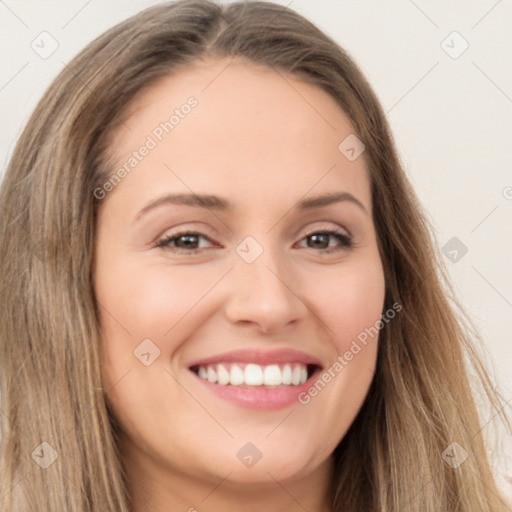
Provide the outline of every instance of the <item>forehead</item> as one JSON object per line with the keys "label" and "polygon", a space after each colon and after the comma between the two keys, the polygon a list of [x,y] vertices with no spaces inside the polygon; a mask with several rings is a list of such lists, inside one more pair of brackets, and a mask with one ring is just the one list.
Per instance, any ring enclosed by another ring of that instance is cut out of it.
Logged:
{"label": "forehead", "polygon": [[355,132],[349,119],[330,95],[315,85],[301,81],[294,76],[273,68],[239,60],[211,59],[197,63],[162,79],[139,94],[125,110],[123,122],[112,137],[111,150],[117,168],[127,163],[133,153],[145,145],[152,148],[136,164],[114,193],[137,191],[138,195],[156,193],[160,188],[199,193],[230,190],[240,198],[257,196],[277,199],[285,194],[300,197],[311,191],[316,193],[337,187],[355,194],[370,208],[369,184],[364,159],[348,160],[339,148],[340,143]]}

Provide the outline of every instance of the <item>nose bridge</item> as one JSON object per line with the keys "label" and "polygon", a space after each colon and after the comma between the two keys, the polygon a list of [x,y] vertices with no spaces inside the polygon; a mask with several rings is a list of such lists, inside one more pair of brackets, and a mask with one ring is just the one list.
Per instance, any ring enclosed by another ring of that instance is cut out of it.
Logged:
{"label": "nose bridge", "polygon": [[231,291],[226,313],[231,322],[253,322],[259,324],[264,331],[276,330],[303,316],[306,308],[296,294],[292,277],[292,268],[286,260],[286,255],[277,247],[270,244],[270,236],[266,236],[264,244],[252,237],[247,237],[237,246],[234,261],[234,267],[231,278]]}

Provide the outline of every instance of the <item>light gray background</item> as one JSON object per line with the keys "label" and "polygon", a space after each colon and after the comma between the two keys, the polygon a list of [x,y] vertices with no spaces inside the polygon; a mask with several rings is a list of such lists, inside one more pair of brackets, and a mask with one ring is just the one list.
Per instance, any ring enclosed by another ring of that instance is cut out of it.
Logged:
{"label": "light gray background", "polygon": [[[485,339],[489,369],[508,400],[512,400],[512,274],[510,267],[512,258],[512,0],[467,1],[385,0],[372,2],[323,0],[278,0],[279,5],[288,5],[318,25],[350,52],[370,80],[386,111],[406,170],[429,215],[441,248],[454,237],[456,246],[446,248],[446,263],[460,299]],[[0,59],[0,160],[3,171],[23,126],[46,87],[72,57],[95,37],[111,26],[155,2],[150,0],[84,0],[56,1],[0,0],[0,43],[3,50]],[[512,448],[512,439],[507,437],[499,451]],[[48,57],[52,42],[45,30],[58,44],[58,48]],[[467,247],[467,253],[461,257],[460,243]],[[512,463],[508,458],[507,471],[512,475]]]}

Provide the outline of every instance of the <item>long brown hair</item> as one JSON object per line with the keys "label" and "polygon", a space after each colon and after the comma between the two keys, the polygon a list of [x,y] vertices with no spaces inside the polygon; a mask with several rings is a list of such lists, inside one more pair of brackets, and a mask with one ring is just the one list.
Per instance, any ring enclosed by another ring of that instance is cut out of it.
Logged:
{"label": "long brown hair", "polygon": [[[129,512],[130,494],[116,436],[118,429],[108,405],[108,391],[97,393],[101,385],[98,307],[92,283],[97,198],[93,193],[113,172],[106,158],[110,137],[130,99],[156,81],[206,57],[238,58],[261,64],[319,86],[333,97],[352,122],[356,134],[366,144],[364,156],[371,182],[374,219],[386,282],[385,311],[396,302],[404,306],[400,314],[380,331],[377,368],[369,393],[355,421],[334,452],[335,468],[331,489],[333,511],[492,512],[508,510],[494,480],[486,454],[482,429],[467,372],[468,361],[488,402],[497,413],[503,407],[473,346],[476,334],[455,300],[426,217],[401,167],[383,110],[363,74],[343,49],[306,19],[289,9],[268,2],[240,2],[222,6],[206,0],[184,0],[152,7],[117,25],[92,42],[66,66],[43,96],[18,142],[2,184],[0,203],[3,220],[0,230],[2,293],[0,338],[2,425],[0,496],[8,511]],[[453,468],[442,457],[455,441],[468,458]]]}

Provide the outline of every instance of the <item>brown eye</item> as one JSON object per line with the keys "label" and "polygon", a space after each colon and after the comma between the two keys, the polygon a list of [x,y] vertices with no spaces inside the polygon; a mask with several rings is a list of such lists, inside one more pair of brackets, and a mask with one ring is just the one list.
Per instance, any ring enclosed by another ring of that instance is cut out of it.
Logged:
{"label": "brown eye", "polygon": [[[331,230],[324,231],[316,231],[309,234],[303,239],[307,241],[307,247],[320,250],[326,253],[329,253],[341,250],[348,249],[352,246],[352,241],[351,237],[337,231]],[[331,240],[338,240],[338,245],[330,246]]]}
{"label": "brown eye", "polygon": [[167,249],[178,252],[194,254],[204,247],[199,247],[201,239],[210,240],[207,236],[197,232],[191,232],[187,231],[185,232],[177,233],[169,235],[160,240],[156,243],[156,247]]}
{"label": "brown eye", "polygon": [[184,234],[186,235],[181,235],[177,237],[174,237],[175,242],[175,246],[178,247],[188,249],[192,248],[195,249],[199,242],[199,236],[195,234]]}

